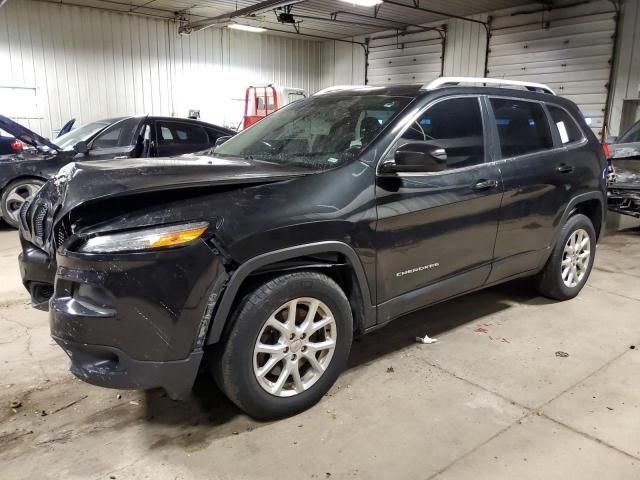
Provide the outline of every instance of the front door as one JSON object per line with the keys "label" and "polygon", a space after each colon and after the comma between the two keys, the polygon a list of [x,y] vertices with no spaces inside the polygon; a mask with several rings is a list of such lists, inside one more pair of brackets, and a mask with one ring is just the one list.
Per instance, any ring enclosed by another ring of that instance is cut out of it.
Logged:
{"label": "front door", "polygon": [[399,315],[481,286],[490,274],[502,193],[502,183],[499,169],[488,160],[482,103],[478,97],[463,96],[443,99],[428,107],[415,118],[410,120],[406,129],[381,161],[387,162],[393,159],[395,150],[408,142],[425,142],[444,150],[447,158],[445,170],[431,173],[399,173],[378,175],[376,189],[378,218],[377,231],[378,322],[383,323]]}
{"label": "front door", "polygon": [[135,155],[138,133],[140,126],[142,120],[138,117],[131,117],[115,123],[96,136],[91,142],[89,151],[81,160],[102,160],[118,158],[129,158]]}

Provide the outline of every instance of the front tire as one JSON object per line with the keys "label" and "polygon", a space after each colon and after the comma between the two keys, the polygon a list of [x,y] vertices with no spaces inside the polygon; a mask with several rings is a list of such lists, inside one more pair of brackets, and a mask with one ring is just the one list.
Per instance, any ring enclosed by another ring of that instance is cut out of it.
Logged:
{"label": "front tire", "polygon": [[577,214],[570,217],[562,228],[559,235],[558,240],[544,269],[536,278],[537,288],[542,295],[557,300],[567,300],[576,297],[584,286],[590,274],[594,262],[596,247],[596,234],[592,222],[586,215]]}
{"label": "front tire", "polygon": [[18,228],[19,224],[19,213],[22,206],[26,201],[31,200],[40,189],[45,182],[42,180],[34,178],[29,178],[15,181],[6,186],[0,198],[0,212],[5,222],[13,228]]}
{"label": "front tire", "polygon": [[331,387],[346,365],[353,337],[353,321],[350,305],[344,293],[336,283],[326,275],[309,271],[281,275],[259,286],[245,296],[233,315],[233,326],[226,341],[212,358],[211,370],[218,386],[235,404],[253,417],[264,419],[282,418],[296,414],[315,405]]}

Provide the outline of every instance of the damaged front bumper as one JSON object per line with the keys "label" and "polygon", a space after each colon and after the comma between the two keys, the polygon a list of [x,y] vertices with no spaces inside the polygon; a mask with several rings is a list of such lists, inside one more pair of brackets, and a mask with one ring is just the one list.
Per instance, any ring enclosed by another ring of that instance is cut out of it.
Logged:
{"label": "damaged front bumper", "polygon": [[610,161],[608,185],[608,209],[614,212],[635,217],[640,218],[640,158],[613,158],[608,161]]}
{"label": "damaged front bumper", "polygon": [[636,187],[620,185],[610,185],[608,192],[608,209],[614,212],[635,217],[640,219],[640,186]]}
{"label": "damaged front bumper", "polygon": [[30,292],[34,306],[49,310],[51,335],[71,359],[71,372],[86,382],[105,387],[124,389],[164,388],[172,399],[182,399],[190,393],[203,356],[203,349],[213,306],[227,278],[223,263],[212,247],[200,240],[185,247],[147,252],[112,254],[82,254],[58,250],[54,261],[49,254],[23,238],[20,268],[25,286]]}

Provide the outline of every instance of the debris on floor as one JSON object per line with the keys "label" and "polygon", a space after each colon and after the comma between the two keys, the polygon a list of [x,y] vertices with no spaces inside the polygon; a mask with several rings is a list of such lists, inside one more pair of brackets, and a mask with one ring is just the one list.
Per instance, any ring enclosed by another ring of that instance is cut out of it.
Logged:
{"label": "debris on floor", "polygon": [[416,342],[423,344],[432,344],[438,342],[438,339],[432,338],[427,335],[426,333],[424,337],[416,337]]}
{"label": "debris on floor", "polygon": [[51,411],[50,413],[53,414],[57,413],[71,407],[72,406],[78,403],[87,398],[88,398],[88,395],[84,395],[58,408]]}
{"label": "debris on floor", "polygon": [[12,400],[10,404],[10,408],[15,409],[19,408],[22,406],[22,402],[18,400]]}
{"label": "debris on floor", "polygon": [[395,370],[393,366],[389,366],[386,371],[388,373],[394,373],[395,371]]}
{"label": "debris on floor", "polygon": [[561,351],[556,351],[555,354],[556,357],[565,358],[569,357],[569,354],[565,352]]}

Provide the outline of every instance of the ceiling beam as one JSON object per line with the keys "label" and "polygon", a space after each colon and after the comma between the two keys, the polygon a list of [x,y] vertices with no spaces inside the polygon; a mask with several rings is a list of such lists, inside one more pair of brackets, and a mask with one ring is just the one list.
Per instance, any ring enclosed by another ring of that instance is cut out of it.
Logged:
{"label": "ceiling beam", "polygon": [[413,0],[412,4],[407,4],[398,2],[394,0],[384,0],[383,5],[386,4],[407,8],[433,14],[436,15],[460,20],[483,25],[486,29],[489,23],[478,20],[473,19],[458,15],[421,7],[419,1]]}
{"label": "ceiling beam", "polygon": [[180,34],[190,34],[212,26],[223,26],[235,18],[243,16],[252,15],[268,10],[300,3],[307,0],[263,0],[257,4],[216,16],[203,19],[195,22],[191,22],[181,26],[179,30]]}

